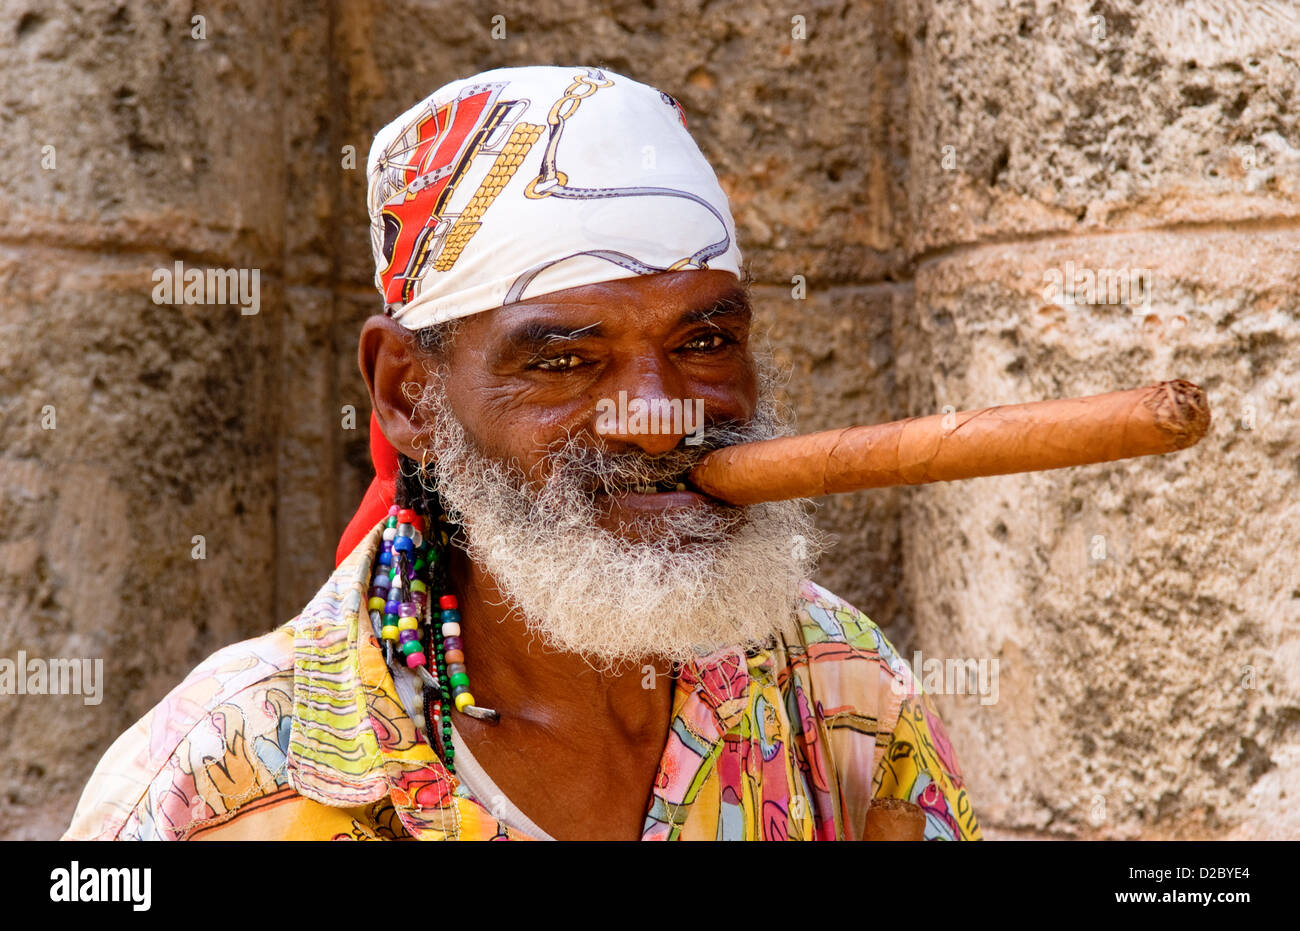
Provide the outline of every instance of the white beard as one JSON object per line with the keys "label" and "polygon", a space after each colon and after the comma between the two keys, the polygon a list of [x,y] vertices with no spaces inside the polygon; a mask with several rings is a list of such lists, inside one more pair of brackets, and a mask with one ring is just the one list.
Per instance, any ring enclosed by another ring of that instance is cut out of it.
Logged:
{"label": "white beard", "polygon": [[732,508],[677,508],[652,521],[638,521],[642,541],[632,542],[596,524],[600,512],[590,492],[596,487],[626,488],[679,474],[711,447],[789,433],[777,416],[770,376],[763,374],[758,414],[744,428],[705,429],[703,446],[662,455],[607,453],[578,436],[550,454],[553,469],[538,489],[528,483],[519,469],[480,454],[452,412],[438,374],[432,375],[416,412],[429,423],[437,491],[451,520],[463,527],[468,556],[486,570],[545,647],[578,654],[599,671],[610,671],[654,656],[678,665],[726,646],[757,647],[788,626],[796,605],[800,583],[810,575],[823,542],[805,502],[787,501]]}

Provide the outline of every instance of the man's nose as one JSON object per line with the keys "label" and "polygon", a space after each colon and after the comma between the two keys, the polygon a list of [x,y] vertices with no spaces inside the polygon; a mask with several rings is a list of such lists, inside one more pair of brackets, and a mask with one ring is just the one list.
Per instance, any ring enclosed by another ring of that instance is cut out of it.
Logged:
{"label": "man's nose", "polygon": [[685,437],[698,428],[692,423],[699,411],[691,400],[682,396],[680,382],[661,366],[651,361],[638,367],[632,377],[622,380],[611,389],[610,395],[597,401],[595,431],[608,441],[632,444],[650,455],[659,455],[677,448]]}

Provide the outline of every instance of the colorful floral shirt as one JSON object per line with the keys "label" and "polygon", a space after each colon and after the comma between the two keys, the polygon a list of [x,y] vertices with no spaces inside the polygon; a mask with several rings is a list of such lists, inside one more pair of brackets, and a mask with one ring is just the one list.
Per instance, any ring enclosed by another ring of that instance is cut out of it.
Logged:
{"label": "colorful floral shirt", "polygon": [[[271,633],[224,648],[209,658],[107,750],[85,789],[64,839],[531,839],[495,818],[487,806],[442,765],[405,709],[363,605],[382,530],[377,526],[340,566],[299,617]],[[798,612],[770,648],[748,652],[726,648],[689,664],[675,677],[673,715],[643,829],[642,839],[857,839],[872,797],[906,798],[926,812],[926,839],[979,839],[980,830],[950,743],[931,703],[880,631],[865,615],[812,582],[804,582]]]}

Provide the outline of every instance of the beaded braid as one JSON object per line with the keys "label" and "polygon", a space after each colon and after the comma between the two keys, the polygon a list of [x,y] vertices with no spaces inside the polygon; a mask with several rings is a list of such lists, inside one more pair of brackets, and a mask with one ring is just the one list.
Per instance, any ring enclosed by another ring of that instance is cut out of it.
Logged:
{"label": "beaded braid", "polygon": [[[469,687],[460,623],[461,619],[457,596],[450,594],[446,555],[452,528],[435,490],[423,488],[409,460],[399,468],[395,502],[385,519],[381,549],[376,557],[367,606],[374,626],[379,630],[388,663],[393,663],[395,650],[402,654],[406,666],[421,677],[426,732],[431,747],[441,755],[448,771],[455,774],[451,708],[481,719],[495,721],[499,717],[494,710],[477,706]],[[437,599],[437,622],[434,607],[434,592],[444,593]]]}

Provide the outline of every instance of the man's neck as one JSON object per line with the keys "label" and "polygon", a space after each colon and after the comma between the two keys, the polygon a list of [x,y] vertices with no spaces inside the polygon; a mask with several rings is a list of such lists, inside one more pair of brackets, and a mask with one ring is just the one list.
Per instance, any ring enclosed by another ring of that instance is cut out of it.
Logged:
{"label": "man's neck", "polygon": [[666,661],[645,661],[614,675],[600,675],[576,654],[544,649],[529,633],[522,617],[510,608],[491,576],[454,549],[450,568],[460,599],[467,670],[476,704],[497,709],[501,718],[495,725],[456,713],[453,722],[471,753],[502,792],[544,831],[559,839],[635,839],[641,837],[671,718],[675,684]]}
{"label": "man's neck", "polygon": [[492,575],[453,546],[449,573],[461,603],[462,631],[471,690],[478,705],[531,722],[545,729],[579,727],[601,731],[612,730],[623,738],[663,740],[665,697],[670,705],[673,679],[670,665],[659,657],[623,664],[616,674],[599,673],[580,655],[544,647],[539,637],[530,632],[520,612],[510,607]]}

